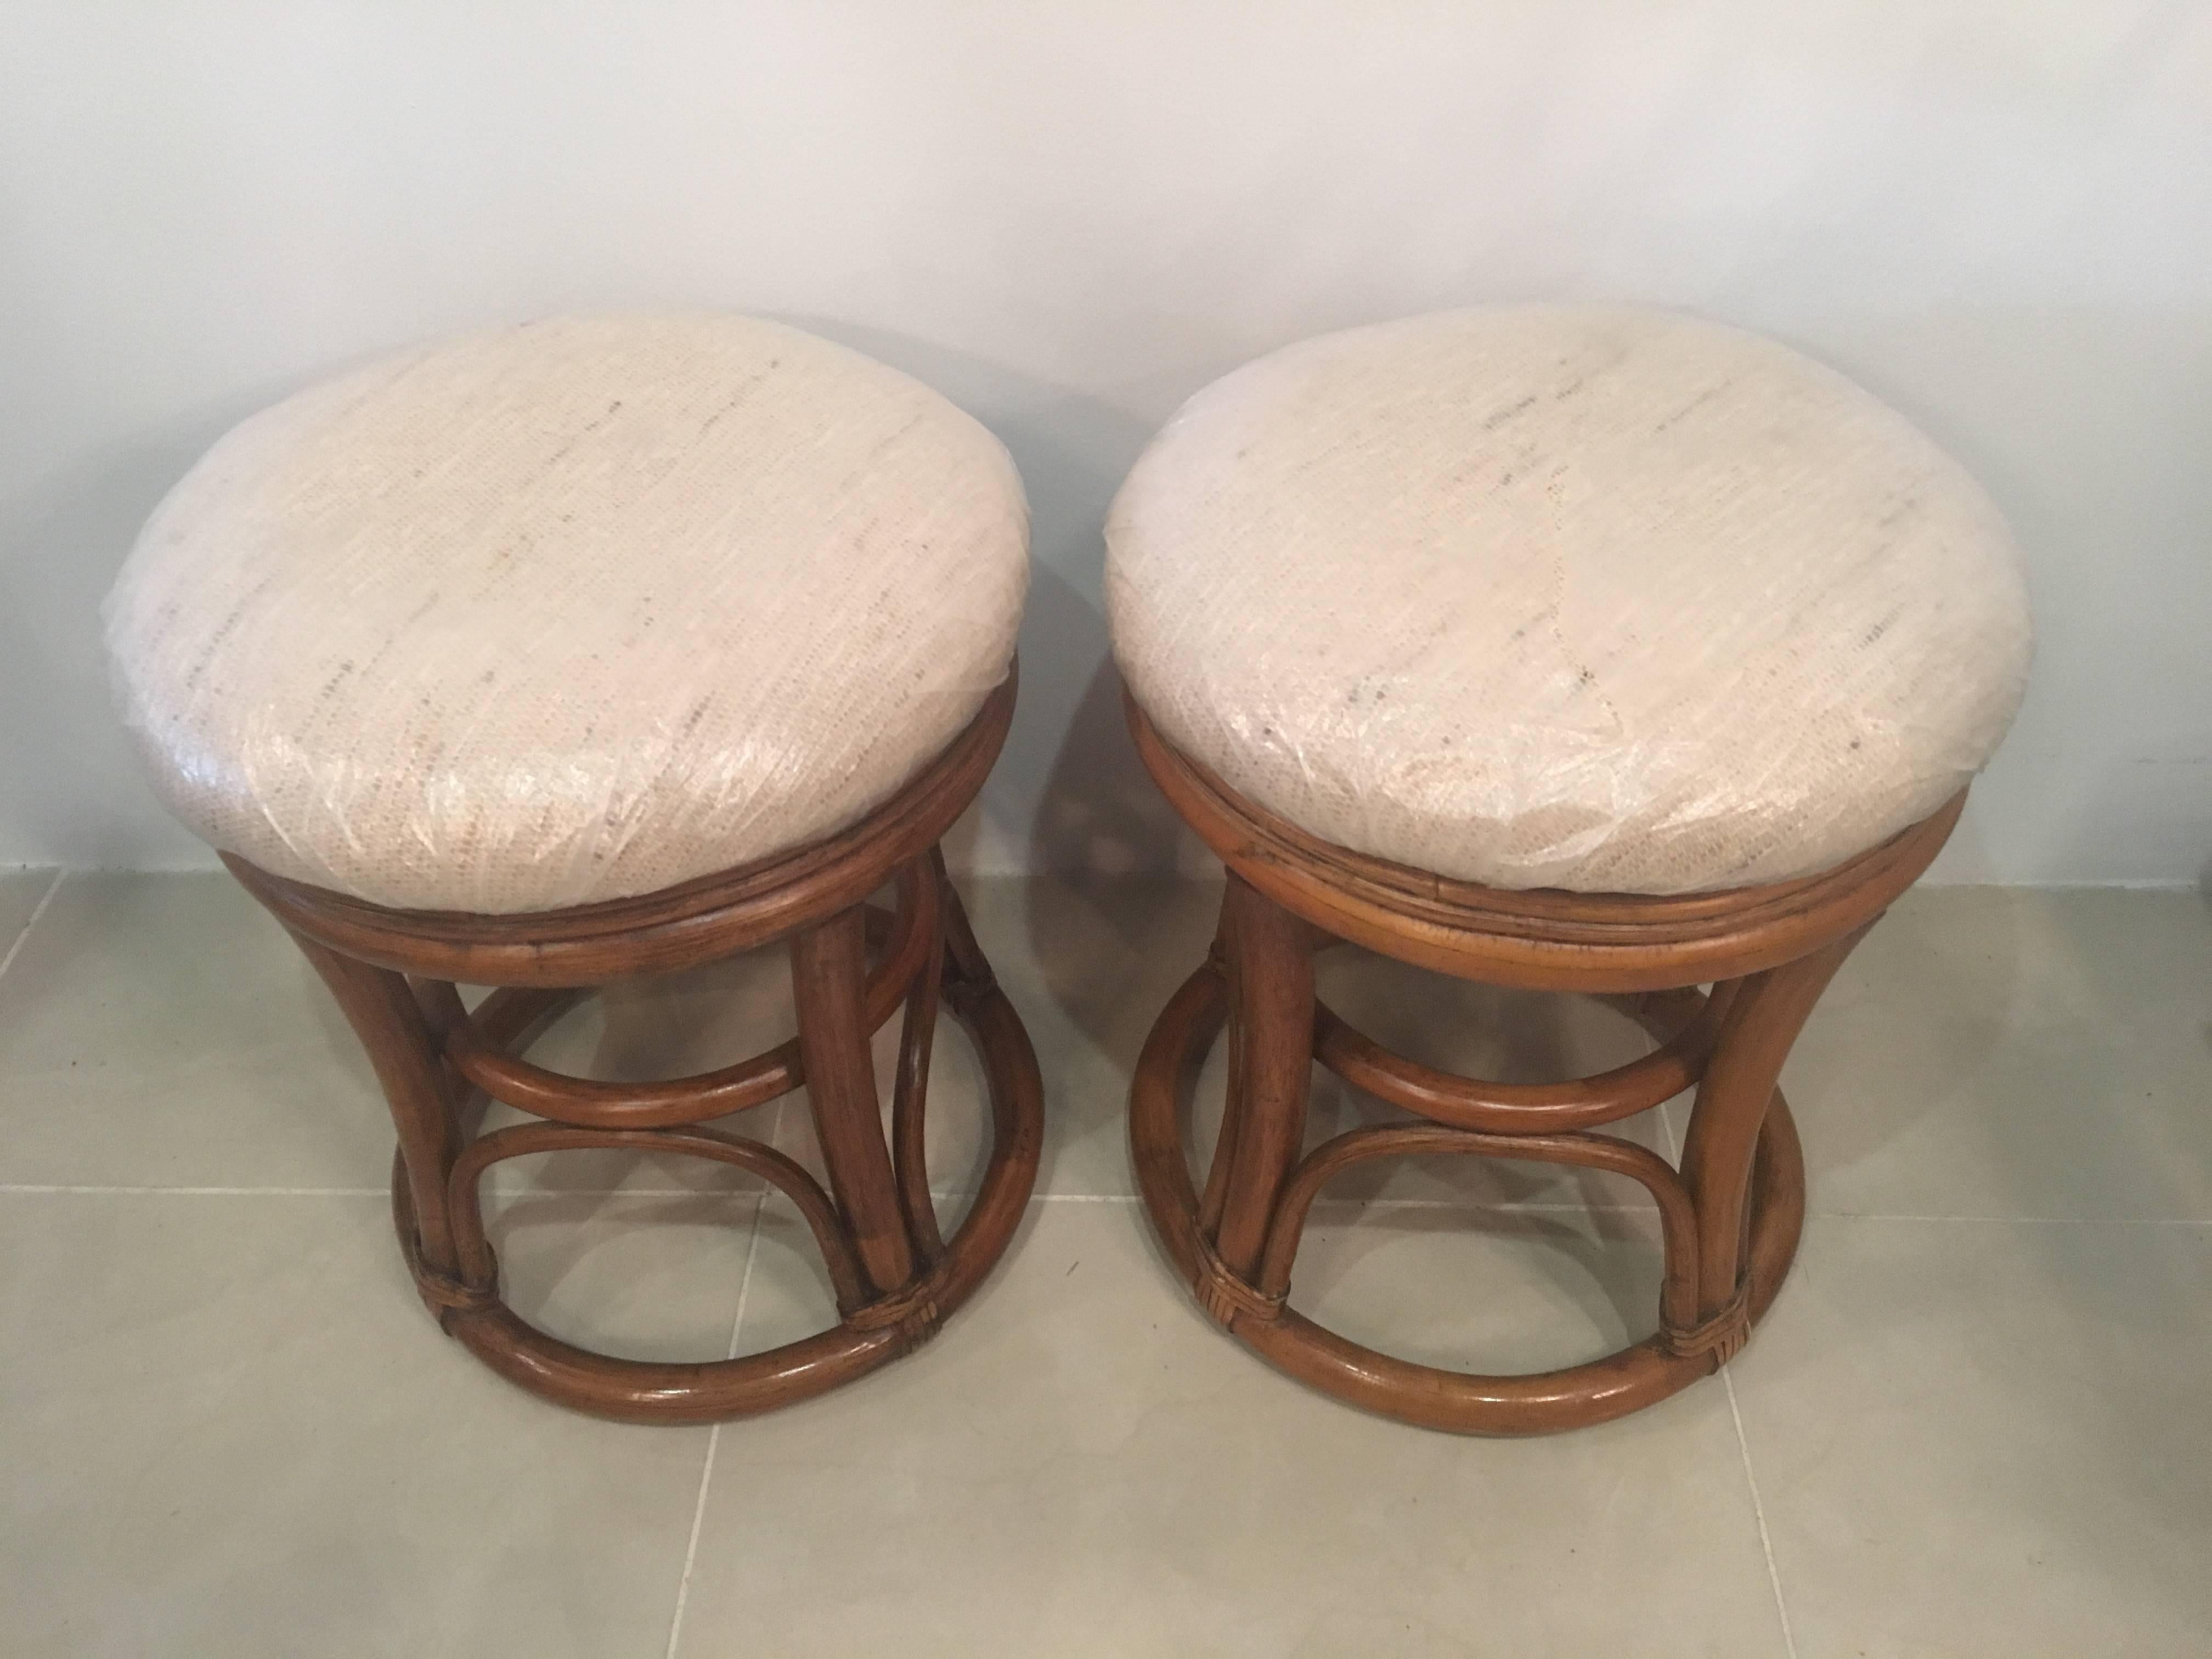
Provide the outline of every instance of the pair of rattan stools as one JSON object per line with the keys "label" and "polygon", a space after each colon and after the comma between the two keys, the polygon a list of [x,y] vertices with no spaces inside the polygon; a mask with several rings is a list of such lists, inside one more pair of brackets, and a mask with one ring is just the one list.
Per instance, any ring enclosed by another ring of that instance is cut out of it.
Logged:
{"label": "pair of rattan stools", "polygon": [[[1161,1012],[1135,1067],[1128,1115],[1139,1185],[1162,1244],[1211,1316],[1280,1368],[1361,1407],[1433,1427],[1517,1434],[1614,1418],[1711,1373],[1742,1344],[1790,1265],[1805,1203],[1801,1151],[1777,1076],[1802,1024],[1851,947],[1942,848],[2022,694],[2030,629],[2014,551],[1988,498],[1918,431],[1843,378],[1759,337],[1661,312],[1577,307],[1481,308],[1361,329],[1296,345],[1236,372],[1188,404],[1136,465],[1109,519],[1106,598],[1137,748],[1158,787],[1228,869],[1214,949]],[[965,919],[938,844],[977,794],[1009,729],[1029,539],[1024,491],[1006,452],[978,424],[913,380],[788,326],[707,315],[556,320],[406,351],[289,399],[220,441],[154,514],[108,603],[108,636],[125,714],[165,800],[295,937],[366,1047],[398,1127],[393,1218],[416,1285],[443,1328],[504,1376],[568,1406],[664,1423],[747,1414],[842,1383],[913,1348],[973,1291],[1012,1240],[1038,1174],[1046,1090],[1030,1042]],[[1607,1358],[1537,1376],[1484,1376],[1394,1359],[1316,1325],[1289,1304],[1303,1225],[1331,1178],[1366,1159],[1467,1154],[1583,1166],[1632,1177],[1656,1205],[1665,1266],[1652,1334]],[[796,1205],[825,1261],[839,1322],[805,1340],[741,1358],[655,1364],[586,1352],[530,1325],[504,1301],[478,1187],[502,1159],[588,1147],[684,1154],[750,1170]],[[1384,1048],[1316,998],[1316,952],[1338,941],[1487,983],[1617,996],[1655,1038],[1651,1053],[1601,1076],[1540,1084],[1470,1080]],[[784,945],[798,1036],[739,1065],[663,1082],[592,1081],[532,1064],[528,1044],[582,989]],[[923,1151],[932,1044],[948,1011],[978,1051],[994,1140],[965,1216],[944,1237]],[[820,1171],[720,1123],[803,1087],[821,1148]],[[1403,1115],[1304,1146],[1314,1062]],[[1228,1094],[1217,1142],[1194,1158],[1182,1119],[1190,1074],[1226,1026]],[[1695,1090],[1679,1166],[1604,1127]],[[901,1018],[885,1113],[871,1045],[896,1011]],[[487,1129],[491,1101],[526,1115]]]}

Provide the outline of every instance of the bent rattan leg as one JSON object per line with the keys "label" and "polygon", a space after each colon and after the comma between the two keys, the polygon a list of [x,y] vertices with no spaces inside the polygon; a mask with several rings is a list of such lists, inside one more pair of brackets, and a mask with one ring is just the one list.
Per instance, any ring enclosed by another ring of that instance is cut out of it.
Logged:
{"label": "bent rattan leg", "polygon": [[[1424,1426],[1488,1434],[1540,1434],[1607,1420],[1652,1404],[1712,1371],[1736,1350],[1779,1288],[1796,1249],[1805,1207],[1802,1152],[1776,1078],[1797,1031],[1859,933],[1735,984],[1714,1012],[1720,1028],[1704,1069],[1680,1176],[1642,1151],[1603,1136],[1480,1133],[1439,1126],[1370,1132],[1376,1153],[1455,1152],[1539,1158],[1565,1156],[1638,1175],[1661,1199],[1668,1243],[1669,1307],[1654,1336],[1596,1361],[1542,1374],[1483,1376],[1417,1364],[1346,1340],[1285,1305],[1290,1266],[1307,1201],[1329,1171],[1325,1146],[1297,1167],[1315,1176],[1290,1182],[1291,1164],[1275,1151],[1297,1147],[1304,1126],[1304,1074],[1315,1050],[1309,944],[1292,929],[1252,921],[1255,895],[1240,899],[1237,883],[1224,907],[1224,955],[1196,972],[1163,1012],[1139,1060],[1131,1094],[1131,1133],[1141,1194],[1167,1249],[1209,1312],[1243,1342],[1288,1373],[1364,1407]],[[1231,1094],[1217,1158],[1235,1158],[1217,1203],[1202,1207],[1184,1158],[1180,1125],[1183,1086],[1226,1022],[1231,1030]],[[1256,1272],[1228,1231],[1228,1217],[1257,1212],[1272,1246]],[[1370,1152],[1340,1136],[1338,1165]],[[1674,1006],[1700,1009],[1705,999],[1686,990]],[[1255,996],[1252,981],[1264,977],[1273,994]]]}
{"label": "bent rattan leg", "polygon": [[[369,1053],[399,1131],[392,1191],[398,1238],[420,1291],[444,1328],[502,1376],[561,1404],[623,1420],[680,1424],[746,1416],[823,1392],[885,1364],[925,1340],[977,1286],[1010,1243],[1034,1183],[1042,1144],[1042,1079],[1026,1032],[984,963],[939,862],[925,861],[943,941],[926,951],[932,994],[965,1028],[981,1060],[994,1125],[992,1158],[966,1219],[941,1251],[915,1252],[910,1238],[936,1239],[934,1215],[925,1224],[904,1212],[914,1195],[900,1192],[883,1138],[867,1053],[860,908],[847,909],[794,935],[792,955],[801,1014],[801,1050],[830,1171],[835,1203],[796,1165],[759,1144],[677,1127],[629,1129],[536,1125],[466,1143],[463,1092],[441,1048],[442,1034],[425,1007],[457,1008],[449,988],[433,988],[419,1000],[402,974],[354,959],[295,933]],[[593,1146],[647,1146],[744,1164],[785,1188],[805,1212],[839,1289],[839,1324],[769,1352],[734,1359],[673,1363],[623,1359],[582,1350],[529,1324],[502,1301],[483,1230],[476,1181],[490,1162],[526,1151]],[[919,1121],[919,1079],[902,1091]]]}

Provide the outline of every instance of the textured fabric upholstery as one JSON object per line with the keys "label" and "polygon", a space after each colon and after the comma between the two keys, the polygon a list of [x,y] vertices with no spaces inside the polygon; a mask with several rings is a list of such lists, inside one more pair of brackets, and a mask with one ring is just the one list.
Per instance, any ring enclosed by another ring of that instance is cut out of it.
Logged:
{"label": "textured fabric upholstery", "polygon": [[294,397],[231,432],[171,493],[149,522],[107,601],[107,635],[122,710],[168,806],[204,838],[272,872],[396,907],[498,913],[555,908],[649,891],[803,845],[852,823],[896,792],[960,732],[1007,672],[1027,579],[1027,508],[1009,457],[986,429],[924,386],[848,349],[778,324],[726,315],[562,319],[406,350]]}
{"label": "textured fabric upholstery", "polygon": [[1254,801],[1334,843],[1443,875],[1504,887],[1668,894],[1764,883],[1814,872],[1869,848],[1941,805],[1990,758],[2020,703],[2032,627],[2014,544],[1987,495],[1913,426],[1841,376],[1762,337],[1674,314],[1626,307],[1507,307],[1427,316],[1310,340],[1252,363],[1193,398],[1140,459],[1110,512],[1107,590],[1116,654],[1131,689],[1168,739]]}

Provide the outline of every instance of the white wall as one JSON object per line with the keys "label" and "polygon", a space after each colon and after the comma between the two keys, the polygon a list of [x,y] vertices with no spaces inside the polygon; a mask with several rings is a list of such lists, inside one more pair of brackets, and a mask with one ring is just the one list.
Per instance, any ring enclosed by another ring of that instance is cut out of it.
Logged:
{"label": "white wall", "polygon": [[246,412],[359,356],[425,335],[569,308],[706,304],[776,313],[853,343],[933,383],[1002,434],[1032,489],[1040,565],[1025,641],[1023,713],[971,859],[1146,861],[1170,843],[1117,727],[1099,605],[1099,514],[1145,437],[1190,391],[1243,360],[1313,331],[1484,298],[1640,297],[1766,329],[1839,366],[1921,421],[1985,477],[2026,541],[2043,635],[2033,691],[1941,872],[2014,882],[2199,879],[2212,846],[2212,4],[2069,0],[15,0],[0,27],[0,862],[170,866],[205,856],[143,793],[107,714],[94,612],[137,522],[202,448]]}

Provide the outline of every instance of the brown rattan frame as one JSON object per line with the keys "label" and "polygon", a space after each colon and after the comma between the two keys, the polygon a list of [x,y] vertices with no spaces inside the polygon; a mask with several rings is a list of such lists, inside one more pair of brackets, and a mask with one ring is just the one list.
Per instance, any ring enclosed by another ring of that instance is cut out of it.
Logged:
{"label": "brown rattan frame", "polygon": [[[444,1328],[501,1376],[561,1404],[625,1420],[679,1424],[749,1415],[819,1393],[871,1370],[920,1344],[972,1292],[1009,1244],[1036,1181],[1042,1140],[1042,1082],[1031,1044],[971,933],[936,843],[978,791],[1005,738],[1016,693],[1011,676],[959,738],[896,796],[856,826],[804,849],[640,897],[532,915],[400,912],[279,878],[226,854],[233,873],[287,927],[332,992],[373,1060],[398,1132],[393,1181],[394,1224],[421,1296]],[[808,1224],[833,1282],[840,1323],[763,1354],[694,1363],[650,1363],[591,1353],[532,1327],[503,1302],[479,1203],[478,1182],[490,1164],[525,1153],[605,1147],[678,1153],[747,1168],[789,1196]],[[562,1076],[519,1058],[517,1046],[582,990],[622,976],[694,967],[775,941],[787,941],[800,1029],[794,1042],[714,1073],[660,1083],[605,1083]],[[929,1055],[940,1004],[966,1028],[981,1060],[994,1123],[993,1156],[964,1220],[949,1242],[940,1237],[922,1153]],[[805,1085],[829,1174],[829,1188],[766,1143],[700,1127],[780,1097]],[[904,1006],[887,1145],[869,1052],[870,1034]],[[477,1120],[490,1098],[543,1120],[481,1133]],[[459,984],[500,987],[471,1012]],[[895,912],[866,902],[886,882],[896,884]]]}
{"label": "brown rattan frame", "polygon": [[[1327,844],[1244,799],[1165,742],[1133,698],[1127,714],[1144,763],[1170,801],[1228,866],[1229,882],[1213,953],[1171,999],[1149,1035],[1132,1084],[1129,1127],[1140,1193],[1164,1248],[1209,1313],[1241,1341],[1293,1376],[1366,1408],[1426,1427],[1493,1434],[1543,1433],[1604,1421],[1649,1406],[1714,1370],[1741,1347],[1778,1290],[1796,1249],[1806,1202],[1801,1151],[1778,1074],[1806,1018],[1851,948],[1942,848],[1966,795],[1862,856],[1818,875],[1783,884],[1674,897],[1498,890],[1446,878]],[[1666,1262],[1656,1332],[1603,1359],[1543,1374],[1484,1376],[1418,1364],[1345,1340],[1287,1305],[1291,1272],[1308,1208],[1332,1176],[1370,1158],[1442,1153],[1532,1159],[1612,1170],[1639,1181],[1657,1204]],[[1436,1071],[1379,1047],[1315,996],[1314,952],[1338,939],[1453,975],[1508,987],[1621,995],[1660,1044],[1645,1058],[1600,1076],[1545,1085],[1480,1082]],[[1423,1121],[1356,1129],[1301,1155],[1312,1062]],[[1227,1106],[1201,1192],[1182,1150],[1182,1099],[1188,1077],[1225,1024],[1231,1040]],[[1680,1170],[1635,1143],[1592,1130],[1696,1089]]]}

